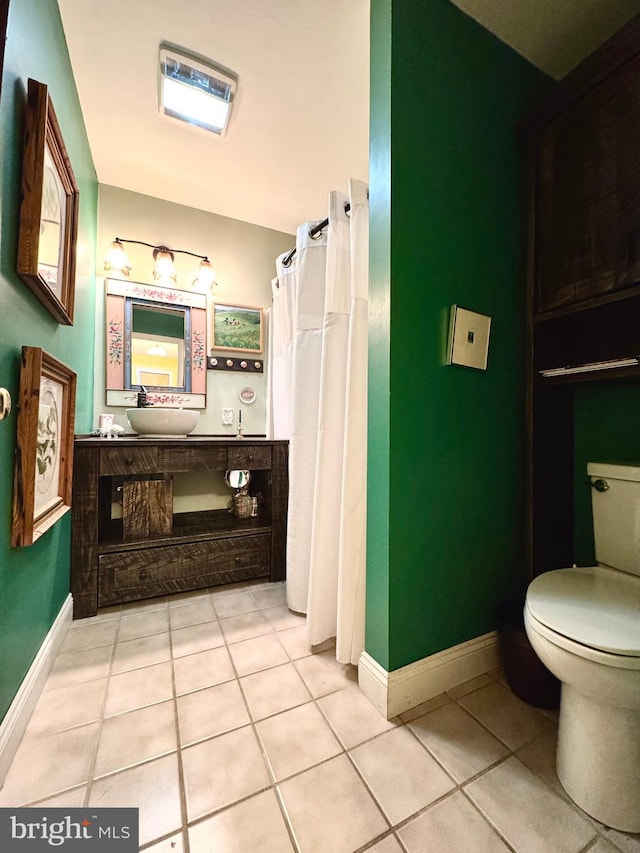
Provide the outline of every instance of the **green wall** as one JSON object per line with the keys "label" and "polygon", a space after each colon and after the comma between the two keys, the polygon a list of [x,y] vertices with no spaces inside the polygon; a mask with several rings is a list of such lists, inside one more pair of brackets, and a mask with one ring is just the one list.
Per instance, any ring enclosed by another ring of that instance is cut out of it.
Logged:
{"label": "green wall", "polygon": [[[95,251],[97,183],[69,60],[57,4],[54,0],[11,0],[0,106],[0,144],[2,148],[0,179],[0,231],[2,247],[0,254],[0,385],[9,388],[15,405],[18,400],[20,351],[23,345],[40,346],[78,372],[76,432],[88,432],[92,427],[92,398],[95,296]],[[80,211],[74,327],[60,326],[15,273],[21,176],[22,140],[27,81],[30,76],[48,85],[80,191]],[[29,548],[11,549],[10,540],[13,464],[17,411],[15,407],[8,419],[0,423],[0,694],[0,719],[4,715],[69,591],[70,519],[69,513]]]}
{"label": "green wall", "polygon": [[[371,100],[371,246],[369,522],[366,650],[389,671],[494,629],[493,606],[522,582],[523,574],[525,223],[524,149],[514,126],[550,85],[549,79],[446,0],[372,0]],[[452,303],[492,316],[488,371],[445,365],[449,313]]]}
{"label": "green wall", "polygon": [[591,488],[588,484],[586,469],[588,462],[608,461],[640,464],[640,386],[636,384],[628,385],[614,385],[579,386],[574,393],[574,562],[578,565],[593,565],[595,561],[591,504]]}

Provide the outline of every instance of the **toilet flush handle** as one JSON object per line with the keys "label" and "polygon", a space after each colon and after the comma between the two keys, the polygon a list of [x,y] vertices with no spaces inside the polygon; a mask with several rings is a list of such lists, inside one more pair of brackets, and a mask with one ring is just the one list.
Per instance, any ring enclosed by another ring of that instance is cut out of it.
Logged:
{"label": "toilet flush handle", "polygon": [[602,479],[591,480],[591,486],[599,492],[603,492],[607,491],[610,487],[607,481]]}

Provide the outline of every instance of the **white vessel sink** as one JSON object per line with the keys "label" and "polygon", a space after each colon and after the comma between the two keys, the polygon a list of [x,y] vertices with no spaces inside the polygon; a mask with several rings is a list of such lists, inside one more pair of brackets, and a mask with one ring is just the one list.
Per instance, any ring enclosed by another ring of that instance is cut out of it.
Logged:
{"label": "white vessel sink", "polygon": [[131,408],[126,410],[126,414],[132,429],[142,437],[156,438],[177,437],[184,437],[193,431],[197,423],[200,412],[193,410],[156,407],[148,407],[144,408]]}

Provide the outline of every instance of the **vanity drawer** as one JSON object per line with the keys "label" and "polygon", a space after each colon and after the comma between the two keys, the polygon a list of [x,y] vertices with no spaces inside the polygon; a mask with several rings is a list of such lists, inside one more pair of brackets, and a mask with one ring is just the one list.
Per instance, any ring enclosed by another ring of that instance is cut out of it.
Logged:
{"label": "vanity drawer", "polygon": [[99,557],[98,605],[103,606],[160,595],[268,576],[270,572],[270,557],[271,535],[267,534],[226,537],[205,541],[105,554]]}
{"label": "vanity drawer", "polygon": [[228,446],[228,469],[271,469],[272,465],[272,449],[270,445],[255,445],[248,444],[244,445],[232,445]]}
{"label": "vanity drawer", "polygon": [[150,446],[134,447],[128,446],[100,447],[100,463],[99,470],[100,476],[105,476],[150,473],[158,473],[160,470],[158,466],[158,446]]}
{"label": "vanity drawer", "polygon": [[158,447],[158,459],[161,471],[169,473],[176,472],[210,470],[227,470],[227,446],[174,447]]}

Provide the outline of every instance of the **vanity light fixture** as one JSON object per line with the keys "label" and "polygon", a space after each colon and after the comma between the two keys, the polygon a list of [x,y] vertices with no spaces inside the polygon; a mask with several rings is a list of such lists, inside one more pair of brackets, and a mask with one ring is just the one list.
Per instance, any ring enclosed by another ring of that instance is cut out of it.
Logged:
{"label": "vanity light fixture", "polygon": [[106,257],[104,267],[105,272],[115,271],[119,272],[128,277],[130,275],[131,265],[122,243],[117,236],[111,244]]}
{"label": "vanity light fixture", "polygon": [[161,245],[155,245],[147,242],[116,237],[111,244],[106,257],[104,267],[105,272],[117,271],[128,277],[132,269],[131,264],[125,252],[123,244],[128,243],[146,246],[152,249],[154,262],[153,277],[155,282],[169,286],[176,286],[177,277],[174,265],[174,254],[186,254],[200,259],[199,270],[192,282],[191,288],[205,294],[211,293],[217,285],[212,265],[207,256],[184,250],[176,249]]}
{"label": "vanity light fixture", "polygon": [[161,113],[215,133],[221,136],[225,135],[237,86],[237,77],[230,71],[219,66],[204,58],[165,44],[160,46],[159,63],[159,105]]}
{"label": "vanity light fixture", "polygon": [[153,271],[153,275],[154,281],[167,284],[174,287],[177,282],[177,275],[175,271],[174,260],[174,255],[172,251],[166,247],[161,246],[153,249],[153,256],[155,263]]}

